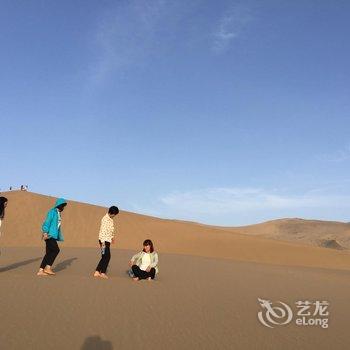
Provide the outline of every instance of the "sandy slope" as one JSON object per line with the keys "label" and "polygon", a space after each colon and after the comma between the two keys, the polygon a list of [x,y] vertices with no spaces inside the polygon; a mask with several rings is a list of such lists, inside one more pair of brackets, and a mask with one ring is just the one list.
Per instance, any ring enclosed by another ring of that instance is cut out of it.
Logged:
{"label": "sandy slope", "polygon": [[[350,253],[343,251],[301,245],[258,236],[274,234],[273,223],[236,229],[212,227],[193,223],[159,219],[123,211],[118,219],[118,249],[113,249],[109,281],[97,280],[90,276],[99,258],[98,249],[94,248],[100,219],[105,212],[105,208],[70,201],[63,215],[63,227],[66,240],[61,246],[61,252],[55,266],[57,276],[38,278],[35,274],[43,254],[43,243],[40,239],[40,227],[47,210],[52,204],[53,198],[25,192],[13,192],[5,195],[10,199],[1,239],[0,274],[0,311],[0,350],[76,349],[81,350],[195,349],[260,349],[264,350],[297,349],[347,349],[350,339],[347,331],[350,312],[348,297],[350,286]],[[271,329],[262,326],[257,319],[257,313],[261,310],[257,297],[276,301],[281,300],[292,306],[299,300],[326,300],[330,302],[330,328],[297,326],[293,323]],[[157,281],[134,283],[125,274],[128,259],[145,238],[153,238],[160,255],[160,274]]]}
{"label": "sandy slope", "polygon": [[[340,269],[350,269],[350,255],[347,251],[343,251],[299,245],[246,234],[242,227],[238,232],[230,230],[192,223],[160,219],[128,212],[121,212],[117,219],[118,231],[118,247],[126,249],[137,249],[145,238],[151,238],[155,243],[159,251],[164,252],[234,259],[238,261],[248,261],[295,266],[310,266]],[[5,194],[9,199],[9,203],[4,224],[2,229],[1,246],[41,246],[40,233],[41,224],[47,211],[52,205],[54,198],[20,191]],[[63,228],[65,236],[65,246],[72,247],[95,247],[100,220],[106,209],[97,206],[70,201],[69,205],[63,214]],[[267,228],[263,232],[270,232]]]}
{"label": "sandy slope", "polygon": [[[161,254],[161,273],[157,281],[134,283],[125,274],[125,265],[132,252],[118,249],[113,251],[109,280],[96,280],[89,276],[97,262],[98,254],[97,249],[85,248],[64,248],[57,261],[55,277],[38,278],[34,274],[40,261],[42,248],[3,248],[0,262],[0,288],[1,292],[0,347],[5,350],[54,350],[59,349],[80,350],[92,350],[187,349],[291,350],[300,349],[329,350],[348,349],[350,339],[348,329],[350,310],[349,298],[350,276],[348,271],[327,270],[297,267],[285,267],[254,263],[170,254]],[[326,300],[330,302],[330,327],[326,329],[291,324],[271,329],[266,328],[257,321],[257,312],[261,310],[257,302],[258,297],[273,300],[281,300],[292,306],[297,300]]]}
{"label": "sandy slope", "polygon": [[255,235],[260,237],[276,239],[296,243],[317,246],[324,246],[339,249],[343,248],[350,249],[350,223],[335,222],[331,221],[310,220],[296,219],[282,219],[270,221],[264,223],[242,227],[230,228],[224,228],[229,232],[233,232],[242,233],[250,235]]}

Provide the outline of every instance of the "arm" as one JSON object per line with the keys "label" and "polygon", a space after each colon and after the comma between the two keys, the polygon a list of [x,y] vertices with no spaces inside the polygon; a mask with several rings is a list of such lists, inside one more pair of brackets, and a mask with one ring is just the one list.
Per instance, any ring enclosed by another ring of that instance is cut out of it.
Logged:
{"label": "arm", "polygon": [[42,232],[45,234],[49,233],[49,231],[51,224],[53,216],[52,210],[50,210],[47,214],[46,218],[43,224],[42,225]]}
{"label": "arm", "polygon": [[113,225],[113,229],[111,241],[113,244],[115,241],[116,229],[114,223]]}
{"label": "arm", "polygon": [[158,264],[159,258],[158,260],[158,255],[155,251],[154,256],[154,262],[151,264],[150,265],[151,268],[155,268]]}
{"label": "arm", "polygon": [[141,253],[140,252],[136,254],[132,256],[132,257],[130,261],[130,265],[132,265],[136,259],[137,260],[139,258]]}
{"label": "arm", "polygon": [[102,243],[102,245],[105,241],[107,237],[106,230],[107,232],[106,222],[104,216],[101,220],[101,222],[99,234],[99,239]]}

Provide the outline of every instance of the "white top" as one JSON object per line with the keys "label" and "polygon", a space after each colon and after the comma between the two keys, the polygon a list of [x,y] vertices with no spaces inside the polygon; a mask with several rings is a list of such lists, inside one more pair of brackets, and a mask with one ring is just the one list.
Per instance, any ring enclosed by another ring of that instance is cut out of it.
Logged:
{"label": "white top", "polygon": [[61,215],[59,210],[57,208],[58,218],[58,229],[60,229],[61,223]]}
{"label": "white top", "polygon": [[140,268],[140,269],[144,271],[150,266],[151,262],[151,258],[149,253],[144,253],[146,254],[143,254],[142,258],[142,262]]}

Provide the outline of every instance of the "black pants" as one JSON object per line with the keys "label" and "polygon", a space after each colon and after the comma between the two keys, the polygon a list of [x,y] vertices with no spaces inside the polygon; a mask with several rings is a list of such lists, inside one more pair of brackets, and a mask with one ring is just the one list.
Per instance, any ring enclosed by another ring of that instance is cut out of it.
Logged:
{"label": "black pants", "polygon": [[140,279],[146,279],[150,277],[153,279],[155,278],[155,272],[156,274],[155,268],[151,268],[149,272],[141,270],[139,266],[135,265],[133,265],[132,268],[133,274],[134,272],[135,277],[137,277]]}
{"label": "black pants", "polygon": [[[111,257],[110,250],[110,242],[105,242],[105,248],[103,253],[102,251],[102,256],[95,270],[101,273],[106,273],[109,262]],[[102,244],[99,240],[101,246],[102,248]]]}
{"label": "black pants", "polygon": [[56,240],[54,238],[50,238],[45,240],[46,248],[46,253],[44,257],[40,266],[40,268],[42,268],[44,269],[46,265],[52,266],[53,263],[60,251],[59,247]]}

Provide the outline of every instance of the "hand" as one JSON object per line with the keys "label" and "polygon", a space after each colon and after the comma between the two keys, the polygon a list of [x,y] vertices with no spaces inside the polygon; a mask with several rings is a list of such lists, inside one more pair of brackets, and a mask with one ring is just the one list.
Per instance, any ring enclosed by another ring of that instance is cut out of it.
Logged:
{"label": "hand", "polygon": [[42,237],[44,239],[42,240],[47,240],[49,238],[47,233],[44,233]]}
{"label": "hand", "polygon": [[133,265],[133,261],[130,260],[129,262],[129,266],[132,267]]}
{"label": "hand", "polygon": [[151,267],[149,267],[151,266],[147,267],[146,271],[149,272],[150,272]]}
{"label": "hand", "polygon": [[115,239],[113,238],[112,237],[111,243],[114,244],[115,243]]}

